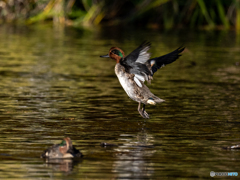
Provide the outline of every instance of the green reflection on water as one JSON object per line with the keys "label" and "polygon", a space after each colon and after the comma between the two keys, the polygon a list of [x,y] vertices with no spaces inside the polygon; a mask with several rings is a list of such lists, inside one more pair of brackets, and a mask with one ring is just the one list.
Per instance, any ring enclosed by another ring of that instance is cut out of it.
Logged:
{"label": "green reflection on water", "polygon": [[[225,151],[220,147],[238,143],[239,137],[239,84],[240,78],[239,63],[239,45],[233,32],[186,32],[168,33],[117,29],[106,29],[91,31],[67,28],[61,29],[45,26],[18,27],[4,26],[0,28],[0,57],[1,61],[0,72],[0,109],[1,113],[0,140],[1,171],[0,178],[51,178],[61,179],[67,176],[72,179],[87,178],[91,179],[134,178],[182,177],[187,179],[193,177],[209,177],[210,171],[233,172],[239,169],[238,161],[239,155],[238,151]],[[155,57],[170,52],[183,44],[188,48],[180,59],[157,72],[150,87],[153,93],[167,101],[157,106],[147,106],[147,110],[152,118],[146,121],[140,117],[137,111],[137,103],[129,99],[121,87],[114,73],[114,61],[110,59],[100,59],[99,55],[106,54],[111,46],[119,46],[128,54],[145,39],[152,42],[151,54]],[[58,143],[64,136],[69,136],[85,156],[83,160],[75,162],[62,162],[56,166],[46,163],[39,157],[43,150],[54,143]],[[109,142],[120,146],[107,148],[100,147],[100,142]]]}

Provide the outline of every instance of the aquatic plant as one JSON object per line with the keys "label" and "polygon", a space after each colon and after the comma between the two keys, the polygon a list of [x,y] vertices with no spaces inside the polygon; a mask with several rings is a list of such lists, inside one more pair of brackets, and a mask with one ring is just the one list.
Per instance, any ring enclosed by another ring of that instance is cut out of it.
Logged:
{"label": "aquatic plant", "polygon": [[2,23],[5,22],[24,21],[30,24],[50,20],[56,23],[65,23],[69,25],[82,26],[115,25],[122,24],[126,24],[146,26],[154,28],[161,28],[170,29],[178,27],[200,28],[211,29],[228,29],[232,27],[240,30],[240,0],[158,0],[124,0],[120,1],[116,0],[82,0],[78,1],[74,0],[2,0],[0,3],[0,18]]}

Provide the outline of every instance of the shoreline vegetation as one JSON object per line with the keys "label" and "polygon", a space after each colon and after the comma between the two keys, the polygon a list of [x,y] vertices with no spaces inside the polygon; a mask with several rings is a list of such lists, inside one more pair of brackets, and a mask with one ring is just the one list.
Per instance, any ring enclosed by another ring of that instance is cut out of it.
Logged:
{"label": "shoreline vegetation", "polygon": [[50,21],[56,24],[64,24],[72,26],[104,26],[123,25],[147,27],[154,29],[192,28],[193,29],[225,29],[223,30],[233,29],[240,30],[240,0],[120,0],[122,1],[116,0],[0,0],[0,24],[7,23],[19,23],[32,24],[41,22]]}

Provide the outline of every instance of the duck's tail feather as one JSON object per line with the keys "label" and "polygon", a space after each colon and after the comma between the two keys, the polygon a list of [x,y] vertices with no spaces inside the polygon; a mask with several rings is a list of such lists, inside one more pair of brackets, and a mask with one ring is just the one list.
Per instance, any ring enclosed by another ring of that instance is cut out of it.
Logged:
{"label": "duck's tail feather", "polygon": [[165,101],[166,100],[161,99],[156,96],[149,98],[147,101],[148,104],[152,105],[156,105],[156,103],[161,103]]}

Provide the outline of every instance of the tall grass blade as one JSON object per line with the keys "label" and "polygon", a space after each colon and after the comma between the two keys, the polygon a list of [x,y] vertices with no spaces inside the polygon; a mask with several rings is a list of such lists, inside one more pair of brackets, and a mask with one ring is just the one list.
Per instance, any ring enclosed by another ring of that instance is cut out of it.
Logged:
{"label": "tall grass blade", "polygon": [[153,8],[157,7],[166,3],[170,1],[171,0],[154,0],[156,1],[151,1],[149,4],[145,5],[146,3],[144,0],[138,7],[139,10],[138,15],[139,15]]}
{"label": "tall grass blade", "polygon": [[240,0],[237,0],[235,1],[236,5],[236,24],[235,27],[236,25],[236,30],[240,30]]}
{"label": "tall grass blade", "polygon": [[217,5],[219,15],[220,19],[221,20],[223,24],[226,29],[229,29],[230,25],[229,20],[228,20],[224,10],[224,8],[220,0],[215,0]]}
{"label": "tall grass blade", "polygon": [[198,3],[200,7],[201,11],[207,22],[209,26],[209,28],[213,28],[215,25],[215,24],[212,20],[209,15],[208,10],[205,4],[204,0],[197,0]]}

